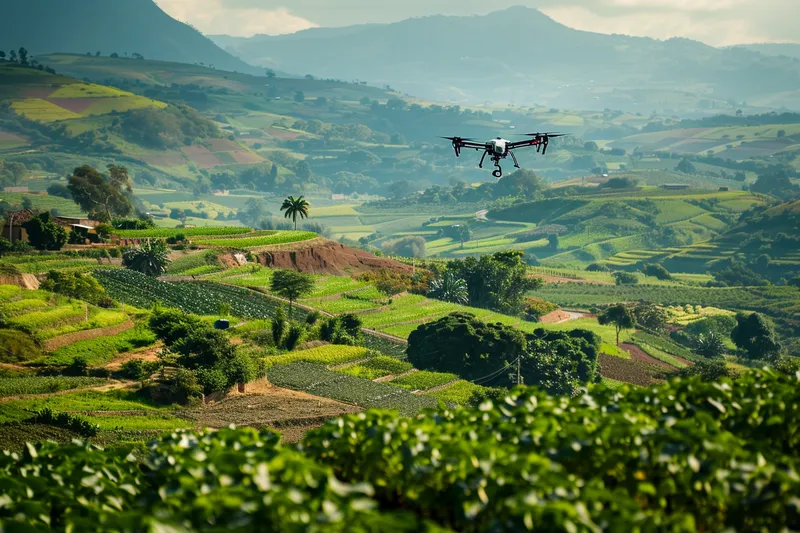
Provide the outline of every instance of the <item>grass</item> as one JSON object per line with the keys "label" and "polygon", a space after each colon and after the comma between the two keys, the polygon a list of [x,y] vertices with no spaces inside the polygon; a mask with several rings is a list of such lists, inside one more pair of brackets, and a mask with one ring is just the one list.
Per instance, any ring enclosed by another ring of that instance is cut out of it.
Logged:
{"label": "grass", "polygon": [[183,235],[189,238],[199,236],[203,237],[210,236],[224,236],[244,234],[252,232],[250,228],[242,226],[208,226],[210,227],[187,228],[154,228],[142,230],[115,230],[115,234],[122,238],[163,238],[174,237],[178,235]]}
{"label": "grass", "polygon": [[271,235],[265,235],[254,237],[211,239],[192,239],[195,244],[210,246],[221,248],[247,249],[273,245],[293,243],[308,240],[317,237],[316,233],[301,231],[278,231]]}
{"label": "grass", "polygon": [[467,405],[468,402],[472,394],[485,388],[467,381],[460,381],[445,388],[428,394],[430,396],[446,402],[452,402],[461,405]]}
{"label": "grass", "polygon": [[5,397],[21,395],[46,394],[67,390],[101,385],[107,383],[104,378],[81,377],[49,376],[26,376],[24,377],[0,378],[0,397]]}
{"label": "grass", "polygon": [[423,371],[407,374],[389,382],[390,385],[413,391],[422,390],[426,390],[459,380],[459,376],[454,374]]}
{"label": "grass", "polygon": [[80,118],[80,115],[45,100],[36,98],[24,99],[26,100],[12,102],[11,107],[14,111],[22,115],[26,118],[34,121],[47,123],[76,118]]}
{"label": "grass", "polygon": [[53,365],[69,365],[78,357],[83,357],[89,366],[100,366],[109,362],[121,354],[154,344],[156,340],[155,334],[142,323],[132,329],[111,337],[103,337],[81,341],[60,348],[44,359],[43,363]]}
{"label": "grass", "polygon": [[276,365],[284,365],[296,362],[316,363],[331,366],[345,363],[363,358],[367,352],[366,348],[360,347],[336,345],[327,345],[322,347],[304,350],[263,358],[263,362],[266,368],[270,368]]}
{"label": "grass", "polygon": [[68,412],[79,415],[83,412],[124,411],[139,411],[154,414],[168,408],[159,408],[146,403],[137,395],[136,391],[129,389],[121,389],[106,392],[92,391],[78,391],[65,394],[39,398],[15,400],[4,402],[0,411],[0,423],[19,422],[30,417],[30,412],[48,408],[58,412]]}

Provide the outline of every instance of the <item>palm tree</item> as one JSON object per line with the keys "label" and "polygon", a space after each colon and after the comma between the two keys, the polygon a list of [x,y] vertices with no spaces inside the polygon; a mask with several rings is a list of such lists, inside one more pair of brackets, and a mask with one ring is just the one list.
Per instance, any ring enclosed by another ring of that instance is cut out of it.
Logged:
{"label": "palm tree", "polygon": [[285,199],[280,209],[281,211],[285,211],[285,218],[292,218],[295,231],[297,228],[297,218],[298,214],[301,218],[307,218],[310,206],[310,203],[303,198],[305,197],[301,195],[296,200],[292,195]]}
{"label": "palm tree", "polygon": [[159,240],[148,240],[139,246],[128,249],[123,254],[123,265],[127,268],[153,277],[158,276],[164,273],[169,262],[168,255],[168,251],[163,241]]}
{"label": "palm tree", "polygon": [[695,339],[695,351],[702,356],[710,358],[720,358],[726,351],[726,347],[721,337],[716,332],[709,332],[707,335],[701,334]]}
{"label": "palm tree", "polygon": [[467,304],[469,299],[467,285],[464,280],[456,276],[456,274],[450,271],[446,271],[442,276],[432,281],[430,285],[429,295],[436,299],[459,304]]}

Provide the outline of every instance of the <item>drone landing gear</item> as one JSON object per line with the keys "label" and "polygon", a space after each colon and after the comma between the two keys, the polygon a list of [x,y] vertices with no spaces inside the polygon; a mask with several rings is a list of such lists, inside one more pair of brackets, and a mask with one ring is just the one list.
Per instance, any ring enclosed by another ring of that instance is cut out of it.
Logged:
{"label": "drone landing gear", "polygon": [[496,157],[492,158],[492,159],[496,168],[492,173],[494,177],[498,178],[502,177],[502,169],[499,163],[499,158]]}

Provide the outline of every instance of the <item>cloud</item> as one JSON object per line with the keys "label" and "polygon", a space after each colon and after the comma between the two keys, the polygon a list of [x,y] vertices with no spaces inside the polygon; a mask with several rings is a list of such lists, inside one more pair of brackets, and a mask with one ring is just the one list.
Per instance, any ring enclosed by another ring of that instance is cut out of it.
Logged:
{"label": "cloud", "polygon": [[291,33],[318,26],[309,20],[293,14],[285,7],[266,8],[258,7],[241,7],[231,6],[220,0],[155,0],[159,7],[175,19],[191,24],[202,32],[208,34],[223,34],[248,37],[257,34],[280,34]]}
{"label": "cloud", "polygon": [[561,23],[578,29],[606,33],[615,33],[658,38],[684,37],[701,41],[717,46],[755,42],[800,42],[800,34],[795,26],[786,22],[800,17],[800,8],[797,0],[760,0],[756,2],[749,0],[562,0],[557,3],[542,7],[542,11]]}

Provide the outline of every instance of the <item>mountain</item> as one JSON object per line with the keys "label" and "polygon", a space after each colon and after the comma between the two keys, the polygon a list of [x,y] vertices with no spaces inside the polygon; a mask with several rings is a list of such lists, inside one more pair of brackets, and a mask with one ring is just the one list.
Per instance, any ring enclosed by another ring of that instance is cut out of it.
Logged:
{"label": "mountain", "polygon": [[796,43],[763,43],[759,44],[741,45],[738,47],[758,52],[770,56],[783,56],[793,58],[800,60],[800,44]]}
{"label": "mountain", "polygon": [[726,106],[728,100],[757,104],[762,98],[772,106],[799,107],[800,67],[790,59],[767,56],[744,49],[719,49],[686,39],[657,40],[646,38],[594,33],[570,29],[532,8],[515,7],[481,16],[431,16],[387,24],[369,24],[340,28],[316,28],[279,36],[258,35],[243,42],[226,41],[239,57],[253,64],[323,77],[354,79],[390,85],[399,90],[419,96],[444,101],[471,103],[488,101],[565,107],[616,108],[645,112]]}
{"label": "mountain", "polygon": [[0,50],[7,51],[24,47],[33,55],[62,52],[86,54],[100,52],[104,55],[116,53],[123,57],[127,54],[140,54],[146,58],[191,63],[209,64],[224,70],[244,72],[263,72],[226,52],[193,28],[168,16],[151,0],[130,0],[118,1],[96,0],[32,0],[20,3],[7,0],[0,0],[0,11],[7,16],[0,17]]}

